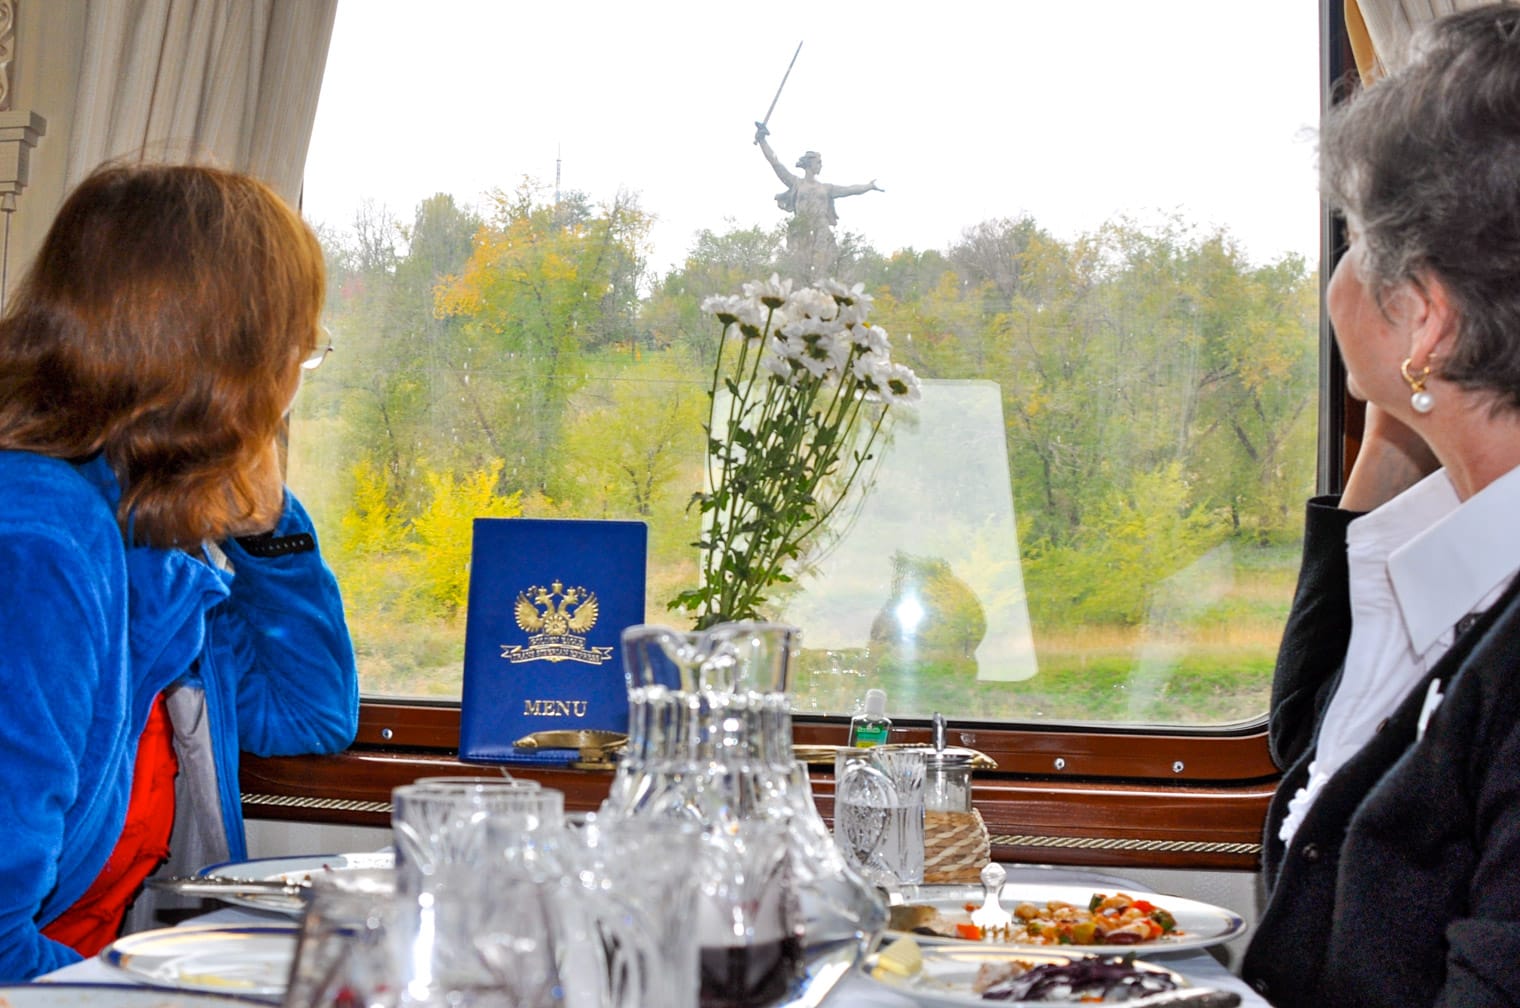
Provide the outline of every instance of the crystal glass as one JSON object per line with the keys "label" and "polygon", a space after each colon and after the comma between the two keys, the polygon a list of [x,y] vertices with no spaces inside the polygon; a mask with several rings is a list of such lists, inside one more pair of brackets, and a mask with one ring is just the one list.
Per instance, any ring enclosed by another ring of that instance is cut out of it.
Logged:
{"label": "crystal glass", "polygon": [[871,764],[884,775],[892,786],[892,796],[881,846],[882,858],[899,885],[919,884],[923,881],[924,861],[924,806],[925,756],[924,750],[878,746],[871,750]]}
{"label": "crystal glass", "polygon": [[795,628],[771,623],[741,622],[717,625],[705,631],[684,632],[661,626],[637,626],[623,632],[623,651],[630,706],[629,737],[605,809],[617,814],[691,817],[702,822],[714,816],[745,817],[779,793],[792,763],[790,700],[785,691],[790,668],[801,638]]}
{"label": "crystal glass", "polygon": [[459,775],[430,776],[417,778],[413,783],[428,785],[436,784],[449,785],[473,785],[482,787],[537,788],[541,786],[538,781],[522,778],[515,778],[505,773],[492,776],[477,776]]}
{"label": "crystal glass", "polygon": [[835,818],[835,839],[855,867],[876,884],[891,891],[903,885],[922,883],[924,867],[924,795],[925,763],[923,750],[879,746],[867,749],[841,749],[836,757]]}
{"label": "crystal glass", "polygon": [[574,988],[570,993],[573,1004],[593,1004],[614,1008],[696,1008],[698,987],[697,943],[693,934],[699,883],[697,866],[702,855],[703,833],[698,824],[677,820],[608,820],[593,813],[575,817],[561,834],[563,863],[573,884],[572,896],[578,917],[577,932],[583,936],[571,954],[572,965],[564,971]]}
{"label": "crystal glass", "polygon": [[495,781],[485,784],[462,782],[415,783],[394,789],[392,823],[396,846],[397,909],[394,927],[400,936],[404,1003],[459,1008],[548,1008],[564,1003],[561,962],[567,942],[572,939],[553,839],[563,827],[563,794],[553,789],[516,787]]}
{"label": "crystal glass", "polygon": [[563,819],[563,794],[553,789],[517,786],[508,782],[474,783],[434,781],[400,786],[392,791],[392,828],[400,889],[410,893],[431,887],[429,880],[440,876],[449,865],[480,866],[488,859],[486,822],[493,816],[514,815],[523,817],[526,827],[558,826]]}
{"label": "crystal glass", "polygon": [[338,873],[318,873],[313,876],[284,1001],[285,1008],[329,1008],[336,1005],[351,1005],[355,1008],[392,1008],[400,1003],[400,957],[396,954],[395,875],[391,869],[367,869]]}

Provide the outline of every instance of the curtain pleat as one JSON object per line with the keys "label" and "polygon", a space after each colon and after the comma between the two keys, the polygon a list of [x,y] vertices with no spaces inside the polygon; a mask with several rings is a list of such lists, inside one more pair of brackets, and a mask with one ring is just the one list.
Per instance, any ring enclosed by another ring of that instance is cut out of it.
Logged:
{"label": "curtain pleat", "polygon": [[114,159],[208,162],[259,176],[294,204],[297,200],[338,0],[89,0],[83,72],[68,159],[68,183],[71,187],[103,161]]}
{"label": "curtain pleat", "polygon": [[[1397,68],[1403,60],[1410,38],[1421,24],[1453,12],[1485,4],[1491,0],[1345,0],[1346,18],[1352,33],[1352,43],[1359,71],[1364,81],[1369,81],[1385,70]],[[1371,50],[1367,54],[1357,50],[1358,42],[1354,24],[1362,25]]]}
{"label": "curtain pleat", "polygon": [[1358,74],[1363,84],[1371,83],[1378,75],[1377,57],[1357,0],[1344,0],[1344,15],[1347,32]]}

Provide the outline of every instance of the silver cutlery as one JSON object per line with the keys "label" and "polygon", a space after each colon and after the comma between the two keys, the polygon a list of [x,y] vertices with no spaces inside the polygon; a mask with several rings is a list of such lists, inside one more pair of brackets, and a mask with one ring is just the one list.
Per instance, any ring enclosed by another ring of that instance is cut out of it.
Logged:
{"label": "silver cutlery", "polygon": [[240,896],[270,896],[303,897],[311,888],[310,881],[293,881],[278,879],[246,879],[212,876],[199,876],[183,877],[178,876],[149,879],[146,885],[158,889],[164,889],[186,895],[200,895],[217,897]]}

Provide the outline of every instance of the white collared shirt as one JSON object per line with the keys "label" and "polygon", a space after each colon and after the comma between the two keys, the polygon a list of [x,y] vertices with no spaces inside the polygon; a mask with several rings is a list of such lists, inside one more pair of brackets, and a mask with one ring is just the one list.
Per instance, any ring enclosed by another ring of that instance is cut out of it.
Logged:
{"label": "white collared shirt", "polygon": [[[1278,835],[1288,843],[1323,784],[1373,736],[1379,723],[1389,716],[1453,643],[1456,623],[1467,614],[1485,609],[1508,587],[1520,566],[1520,476],[1518,467],[1461,503],[1445,471],[1441,469],[1373,511],[1352,521],[1346,533],[1352,627],[1343,673],[1324,720],[1306,785],[1293,796]],[[1421,728],[1439,698],[1438,686],[1430,692]]]}

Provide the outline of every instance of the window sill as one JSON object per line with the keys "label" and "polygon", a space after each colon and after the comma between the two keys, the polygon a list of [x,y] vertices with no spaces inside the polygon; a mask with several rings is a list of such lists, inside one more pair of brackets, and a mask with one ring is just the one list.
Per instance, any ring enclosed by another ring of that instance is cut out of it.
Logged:
{"label": "window sill", "polygon": [[[952,732],[952,740],[977,747],[997,761],[999,770],[977,773],[973,798],[992,836],[995,857],[1004,861],[1118,868],[1168,868],[1255,871],[1258,866],[1262,825],[1276,779],[1260,728],[1234,735],[1141,734],[1106,731],[967,730]],[[452,751],[457,742],[457,708],[367,704],[359,739],[349,752],[331,756],[269,758],[243,757],[242,784],[245,815],[256,818],[384,827],[388,825],[390,789],[424,775],[490,775],[496,768],[459,762]],[[612,776],[609,771],[513,765],[509,772],[564,791],[568,811],[593,811],[605,797]],[[839,744],[842,725],[800,719],[794,729],[799,744]],[[820,766],[812,771],[815,794],[824,817],[832,816],[832,772]],[[928,742],[927,728],[908,728],[893,734],[893,741]]]}

